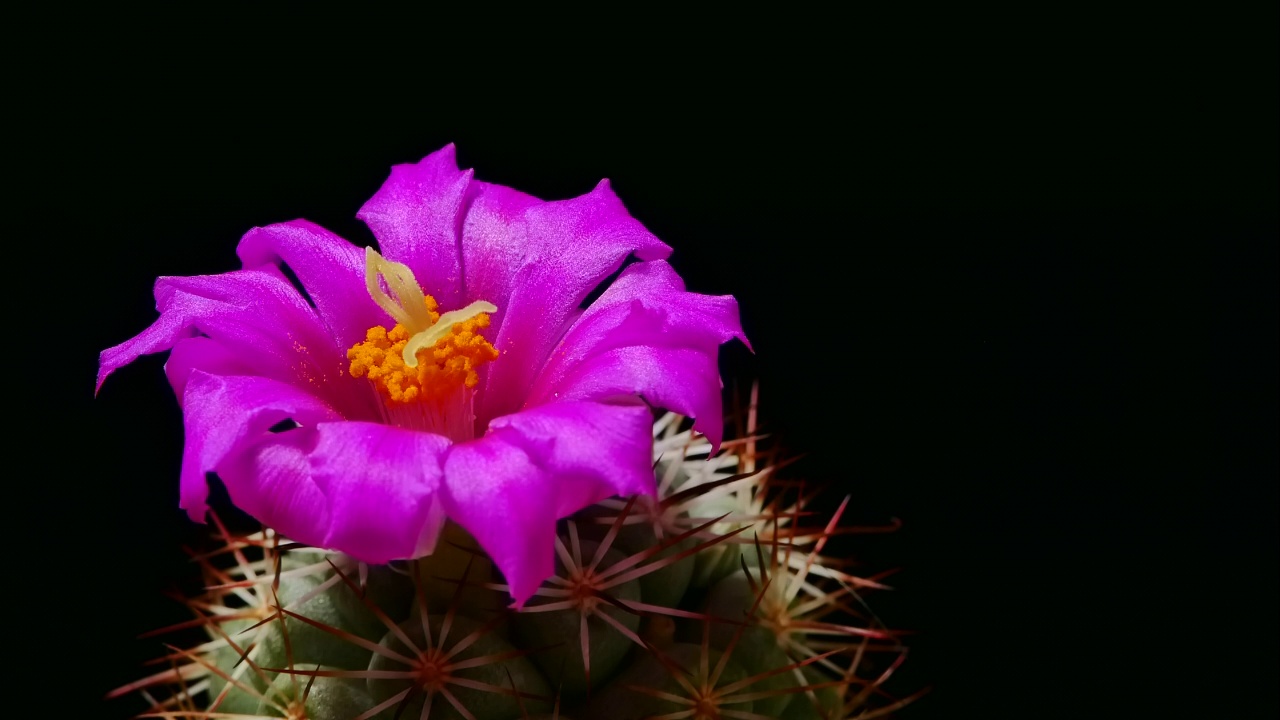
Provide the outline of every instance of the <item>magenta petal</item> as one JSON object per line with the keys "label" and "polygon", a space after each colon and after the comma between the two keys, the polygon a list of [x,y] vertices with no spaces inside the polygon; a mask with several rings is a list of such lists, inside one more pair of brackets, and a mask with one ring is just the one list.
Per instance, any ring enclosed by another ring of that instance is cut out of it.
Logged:
{"label": "magenta petal", "polygon": [[207,337],[198,336],[179,340],[174,346],[164,366],[165,372],[181,407],[185,400],[185,391],[188,379],[193,370],[199,370],[212,375],[252,375],[251,369],[241,361],[237,355],[217,341]]}
{"label": "magenta petal", "polygon": [[654,406],[668,409],[695,419],[694,429],[705,435],[716,449],[723,438],[722,388],[715,354],[688,348],[669,348],[639,345],[614,349],[594,356],[576,366],[571,374],[564,377],[557,392],[559,400],[598,400],[638,394]]}
{"label": "magenta petal", "polygon": [[538,453],[539,462],[551,470],[558,479],[555,491],[557,515],[562,518],[613,495],[651,494],[654,490],[652,439],[653,414],[648,407],[636,400],[625,404],[609,404],[594,402],[562,402],[543,406],[495,419],[489,426],[491,433],[516,432],[528,453]]}
{"label": "magenta petal", "polygon": [[493,559],[505,577],[517,605],[526,601],[553,570],[555,521],[609,496],[653,492],[652,451],[652,415],[646,406],[572,402],[544,406],[492,421],[488,435],[454,447],[445,464],[445,509],[449,516],[469,531]]}
{"label": "magenta petal", "polygon": [[492,303],[499,309],[491,317],[490,337],[496,337],[504,318],[516,272],[531,255],[524,219],[525,210],[543,201],[507,187],[474,181],[469,188],[468,210],[462,230],[462,250],[464,274],[464,304],[480,299]]}
{"label": "magenta petal", "polygon": [[550,356],[526,400],[531,405],[562,399],[598,400],[629,394],[641,395],[652,404],[695,418],[695,427],[717,445],[722,434],[721,385],[716,367],[719,344],[734,338],[747,342],[740,325],[736,301],[730,296],[709,296],[686,292],[682,281],[665,261],[633,264],[582,314]]}
{"label": "magenta petal", "polygon": [[277,268],[265,265],[255,269],[196,277],[161,277],[154,288],[160,317],[149,327],[131,340],[101,352],[98,385],[113,371],[142,355],[168,350],[179,340],[203,334],[219,342],[255,374],[288,383],[308,391],[323,392],[329,402],[351,413],[365,407],[363,394],[352,398],[352,380],[346,373],[345,350],[340,351],[322,321]]}
{"label": "magenta petal", "polygon": [[341,550],[365,562],[379,563],[429,554],[444,522],[438,491],[442,475],[442,458],[452,443],[442,436],[367,422],[323,423],[317,427],[317,442],[309,456],[312,480],[329,502],[328,531],[320,545]]}
{"label": "magenta petal", "polygon": [[[208,491],[205,474],[209,472],[221,472],[224,462],[234,462],[237,456],[270,436],[270,429],[285,420],[292,420],[303,426],[311,426],[318,422],[340,420],[338,413],[321,400],[284,383],[259,377],[213,375],[200,370],[192,370],[187,377],[183,403],[185,442],[180,479],[180,505],[194,520],[204,521]],[[245,500],[253,505],[250,491],[237,488],[232,497],[238,506],[254,515],[253,509],[240,501]],[[255,514],[263,523],[269,520]]]}
{"label": "magenta petal", "polygon": [[444,507],[448,516],[472,534],[504,574],[517,604],[523,603],[552,571],[556,515],[553,495],[544,489],[553,481],[520,446],[512,444],[502,437],[490,436],[479,441],[455,446],[446,463]]}
{"label": "magenta petal", "polygon": [[559,340],[580,303],[633,252],[642,260],[666,258],[672,250],[631,217],[605,181],[601,181],[591,193],[571,200],[544,203],[529,208],[525,214],[527,236],[532,252],[515,276],[504,318],[520,319],[502,323],[494,343],[503,356],[491,366],[478,415],[481,422],[511,412],[522,406],[533,380],[552,348]]}
{"label": "magenta petal", "polygon": [[319,315],[334,337],[339,348],[344,350],[365,339],[366,331],[373,326],[387,324],[387,315],[369,297],[365,282],[365,252],[338,236],[308,221],[297,220],[250,230],[240,241],[237,253],[246,268],[269,264],[286,264],[297,277],[314,304]]}
{"label": "magenta petal", "polygon": [[[431,551],[445,518],[438,491],[441,481],[441,460],[450,442],[439,436],[372,423],[346,422],[321,401],[284,384],[262,378],[213,375],[194,369],[188,377],[184,413],[186,440],[180,484],[180,504],[195,520],[203,520],[208,492],[205,474],[216,471],[236,506],[292,540],[323,548],[338,549],[371,564],[418,556]],[[271,433],[271,427],[289,419],[301,427]]]}
{"label": "magenta petal", "polygon": [[219,466],[218,474],[235,505],[291,541],[321,547],[329,528],[329,501],[311,480],[309,454],[315,443],[315,431],[312,427],[293,430],[265,436],[256,444],[224,460]]}
{"label": "magenta petal", "polygon": [[459,171],[456,166],[454,145],[450,144],[417,163],[394,166],[389,177],[375,194],[357,213],[357,217],[368,225],[377,239],[383,256],[408,266],[426,293],[434,296],[444,311],[461,307],[462,268],[458,243],[468,185],[473,171]]}

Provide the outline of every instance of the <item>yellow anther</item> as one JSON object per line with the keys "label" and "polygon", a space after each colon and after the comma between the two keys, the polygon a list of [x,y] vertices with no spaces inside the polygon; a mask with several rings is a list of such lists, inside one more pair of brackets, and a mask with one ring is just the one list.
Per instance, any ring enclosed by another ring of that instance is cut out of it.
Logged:
{"label": "yellow anther", "polygon": [[[426,333],[410,336],[404,327],[398,324],[389,331],[380,326],[368,329],[365,341],[354,346],[347,353],[353,377],[366,377],[376,385],[390,401],[406,403],[422,400],[443,400],[460,386],[472,388],[478,383],[477,367],[498,357],[498,351],[480,334],[489,324],[489,314],[479,313],[459,322],[445,324],[448,312],[431,328],[438,337],[431,345],[420,343],[412,366],[404,361],[405,349]],[[429,295],[424,307],[435,302]]]}
{"label": "yellow anther", "polygon": [[[477,367],[498,357],[498,352],[479,332],[489,326],[490,314],[498,309],[491,303],[476,301],[463,308],[441,314],[434,298],[422,292],[410,270],[404,265],[387,261],[370,248],[366,250],[366,280],[371,297],[398,322],[390,331],[379,325],[368,330],[365,341],[355,345],[347,353],[353,377],[366,377],[376,385],[387,399],[399,403],[445,399],[462,386],[473,388],[478,382]],[[399,299],[398,303],[382,290],[377,281],[380,274]]]}
{"label": "yellow anther", "polygon": [[403,361],[410,367],[418,367],[418,354],[422,349],[436,346],[440,341],[453,333],[458,332],[458,328],[474,318],[484,317],[483,324],[478,327],[488,327],[489,319],[487,313],[496,312],[496,306],[484,301],[475,301],[464,308],[439,315],[433,325],[413,335],[408,341],[403,349]]}

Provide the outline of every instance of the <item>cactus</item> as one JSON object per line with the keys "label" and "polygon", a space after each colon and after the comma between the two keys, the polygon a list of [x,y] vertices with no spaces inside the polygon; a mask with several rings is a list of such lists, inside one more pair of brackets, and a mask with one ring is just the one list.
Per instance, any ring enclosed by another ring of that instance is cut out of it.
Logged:
{"label": "cactus", "polygon": [[472,720],[682,718],[869,718],[887,715],[916,697],[894,701],[881,687],[906,656],[897,636],[866,611],[861,593],[885,588],[877,579],[854,576],[821,551],[839,527],[847,499],[826,523],[810,524],[813,492],[777,477],[781,463],[756,434],[754,404],[741,433],[716,451],[678,415],[664,414],[653,426],[658,496],[608,499],[559,523],[556,572],[523,607],[513,608],[500,574],[461,527],[448,526],[434,554],[418,560],[371,567],[343,555],[292,544],[269,528],[250,534],[234,534],[215,519],[214,549],[194,557],[204,574],[205,591],[185,601],[197,619],[171,632],[200,628],[201,640],[163,657],[171,667],[114,692],[113,696],[141,693],[150,706],[146,718],[288,718],[292,720],[391,720],[395,718],[467,718]]}

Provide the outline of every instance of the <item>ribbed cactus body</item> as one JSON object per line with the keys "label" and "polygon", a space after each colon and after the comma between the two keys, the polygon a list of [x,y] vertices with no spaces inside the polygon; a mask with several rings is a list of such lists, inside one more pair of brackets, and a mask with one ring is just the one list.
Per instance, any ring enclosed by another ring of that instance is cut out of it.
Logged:
{"label": "ribbed cactus body", "polygon": [[[556,572],[522,608],[513,608],[502,578],[474,539],[450,524],[431,557],[383,566],[364,566],[345,556],[289,547],[269,530],[249,537],[222,537],[230,550],[204,562],[210,589],[191,605],[205,617],[207,639],[184,656],[188,663],[174,672],[172,692],[153,709],[202,717],[209,712],[310,720],[390,720],[397,718],[500,720],[547,717],[622,720],[664,716],[708,719],[725,717],[850,718],[884,703],[867,690],[884,682],[886,665],[871,658],[897,657],[902,651],[884,627],[850,612],[859,582],[818,553],[831,527],[802,521],[806,495],[779,481],[753,444],[715,454],[676,419],[663,418],[656,430],[658,498],[614,498],[562,521],[557,534]],[[157,699],[162,677],[148,691]]]}

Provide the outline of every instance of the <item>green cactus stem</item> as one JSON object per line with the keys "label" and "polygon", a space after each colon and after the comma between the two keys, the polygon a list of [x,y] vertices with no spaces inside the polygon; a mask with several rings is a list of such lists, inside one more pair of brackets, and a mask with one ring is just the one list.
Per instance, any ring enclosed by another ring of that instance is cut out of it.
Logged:
{"label": "green cactus stem", "polygon": [[336,553],[293,545],[269,529],[246,535],[232,534],[214,518],[214,548],[195,556],[206,589],[186,601],[196,620],[162,632],[195,637],[162,658],[171,667],[111,693],[145,697],[148,717],[316,720],[510,720],[544,718],[595,720],[779,718],[827,720],[884,717],[920,695],[895,700],[884,686],[906,655],[897,635],[868,611],[864,594],[887,589],[879,577],[857,577],[845,563],[822,554],[830,538],[850,530],[840,525],[848,500],[830,517],[811,526],[813,487],[777,479],[780,462],[748,420],[742,435],[715,452],[681,417],[666,415],[655,423],[656,496],[609,499],[562,521],[557,528],[555,572],[523,607],[513,608],[504,580],[474,540],[457,526],[447,525],[433,556],[372,567]]}

